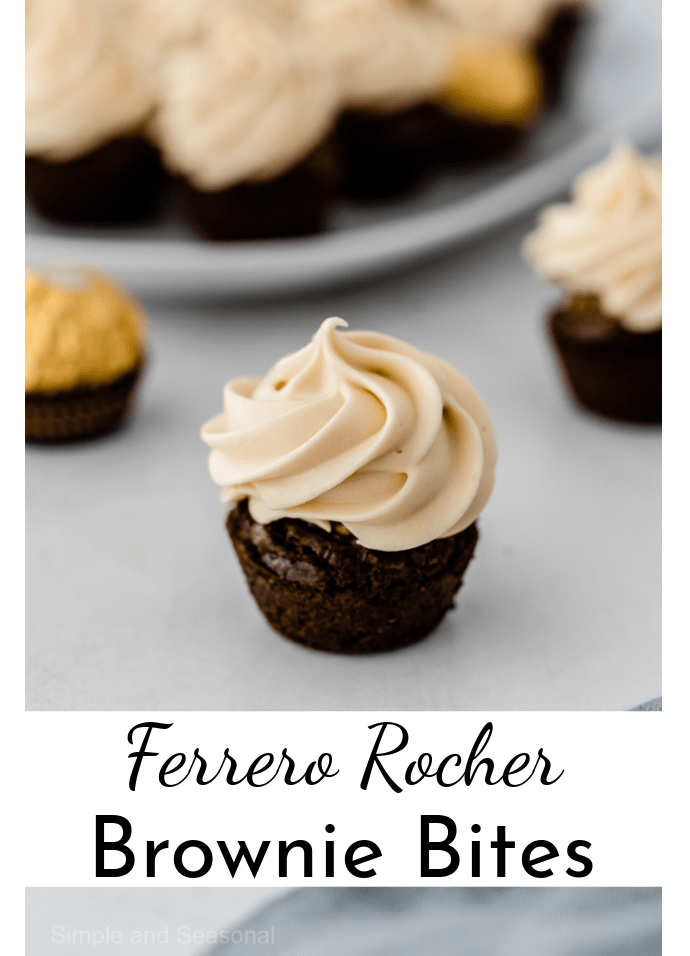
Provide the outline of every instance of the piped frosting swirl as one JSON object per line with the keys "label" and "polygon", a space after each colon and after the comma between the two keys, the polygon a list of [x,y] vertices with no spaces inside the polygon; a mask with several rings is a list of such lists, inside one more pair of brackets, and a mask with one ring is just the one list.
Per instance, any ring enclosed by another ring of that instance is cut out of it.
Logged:
{"label": "piped frosting swirl", "polygon": [[223,487],[222,500],[228,504],[248,497],[252,518],[264,524],[289,515],[329,528],[334,521],[348,529],[365,548],[386,551],[407,550],[468,528],[485,506],[493,487],[496,447],[491,419],[476,389],[451,365],[390,336],[373,332],[341,332],[342,318],[326,319],[308,346],[278,362],[263,378],[245,377],[228,382],[224,390],[224,411],[203,425],[202,437],[212,449],[209,461],[212,479]]}
{"label": "piped frosting swirl", "polygon": [[660,159],[642,156],[628,144],[616,146],[605,162],[582,175],[574,185],[572,203],[551,206],[542,213],[537,230],[526,238],[524,256],[542,277],[557,284],[571,294],[588,293],[597,295],[601,309],[630,332],[645,333],[661,328],[662,321],[662,165]]}
{"label": "piped frosting swirl", "polygon": [[26,7],[26,153],[61,162],[80,156],[115,136],[129,132],[143,122],[153,107],[153,96],[141,73],[136,69],[118,27],[118,20],[109,4],[92,0],[28,0]]}
{"label": "piped frosting swirl", "polygon": [[567,6],[586,7],[592,0],[428,0],[430,5],[442,11],[458,24],[461,28],[471,33],[527,43],[533,42],[546,28],[551,18],[557,10]]}
{"label": "piped frosting swirl", "polygon": [[445,19],[407,0],[302,0],[297,4],[298,12],[297,25],[306,42],[335,70],[345,105],[389,109],[400,108],[419,101],[441,90],[450,70],[453,51],[454,32]]}
{"label": "piped frosting swirl", "polygon": [[[154,128],[171,171],[186,175],[202,190],[216,190],[244,180],[266,180],[280,175],[305,156],[322,141],[334,121],[338,106],[338,91],[334,74],[282,27],[281,19],[271,15],[269,8],[259,10],[250,4],[231,4],[223,9],[223,14],[198,43],[172,51],[162,75],[162,97]],[[228,96],[219,96],[221,90],[229,91]]]}

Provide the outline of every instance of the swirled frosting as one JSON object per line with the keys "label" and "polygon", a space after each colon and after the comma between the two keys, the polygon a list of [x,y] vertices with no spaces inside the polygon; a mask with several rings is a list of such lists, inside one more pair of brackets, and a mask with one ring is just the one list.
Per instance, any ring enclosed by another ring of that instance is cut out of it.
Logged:
{"label": "swirled frosting", "polygon": [[454,34],[445,20],[406,0],[300,0],[298,27],[305,39],[336,71],[345,104],[386,109],[395,109],[420,101],[438,91],[449,73]]}
{"label": "swirled frosting", "polygon": [[347,325],[341,318],[326,319],[308,346],[278,362],[264,378],[245,377],[228,382],[224,390],[224,411],[203,425],[202,437],[210,446],[210,476],[223,487],[222,500],[228,504],[247,497],[253,519],[264,524],[286,516],[304,519],[329,529],[331,521],[344,525],[364,547],[384,551],[407,550],[465,529],[476,519],[491,494],[496,456],[495,438],[489,414],[473,385],[449,364],[392,337],[372,332],[341,332],[337,327]]}
{"label": "swirled frosting", "polygon": [[615,148],[605,162],[582,175],[573,186],[573,203],[553,205],[542,212],[537,230],[525,240],[524,255],[542,277],[558,284],[571,294],[588,293],[597,295],[601,309],[630,331],[642,333],[657,330],[662,325],[662,167],[660,159],[642,156],[629,145],[623,144]]}
{"label": "swirled frosting", "polygon": [[82,155],[113,137],[130,131],[143,121],[153,106],[152,94],[142,76],[134,67],[110,4],[93,0],[28,0],[26,7],[26,152],[56,161],[66,161]]}
{"label": "swirled frosting", "polygon": [[430,0],[431,5],[444,12],[463,29],[475,33],[527,43],[534,41],[545,28],[556,10],[569,5],[586,6],[592,0]]}
{"label": "swirled frosting", "polygon": [[81,386],[97,385],[110,382],[134,368],[142,358],[145,333],[143,313],[137,303],[103,276],[92,270],[71,267],[58,270],[27,269],[25,287],[25,386],[27,392],[49,393]]}
{"label": "swirled frosting", "polygon": [[149,78],[159,97],[161,80],[160,72],[175,49],[200,42],[206,33],[213,30],[218,19],[222,17],[229,3],[236,0],[109,0],[120,5],[119,15],[124,25],[128,46],[139,67]]}
{"label": "swirled frosting", "polygon": [[250,4],[228,5],[214,26],[198,44],[172,52],[164,76],[164,91],[155,126],[169,168],[188,177],[202,190],[218,190],[244,180],[268,180],[281,174],[304,157],[322,141],[334,121],[338,104],[338,91],[334,75],[289,33],[281,29],[281,20]]}

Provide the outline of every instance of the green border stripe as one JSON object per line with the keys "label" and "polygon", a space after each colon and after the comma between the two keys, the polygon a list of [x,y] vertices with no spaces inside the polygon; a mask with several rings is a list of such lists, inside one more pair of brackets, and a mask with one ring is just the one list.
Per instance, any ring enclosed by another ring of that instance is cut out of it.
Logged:
{"label": "green border stripe", "polygon": [[0,926],[2,926],[2,949],[3,953],[19,955],[24,952],[24,887],[11,886],[0,889]]}
{"label": "green border stripe", "polygon": [[3,507],[0,573],[3,626],[0,659],[0,710],[24,710],[24,470],[20,464],[20,449],[25,443],[20,431],[21,361],[23,331],[20,321],[20,281],[22,273],[24,222],[24,167],[23,152],[24,108],[20,91],[23,59],[24,9],[18,0],[11,0],[3,5],[0,59],[0,93],[4,131],[0,185],[2,196],[0,225],[1,261],[6,270],[3,279],[3,347],[0,353],[4,367],[0,376],[2,431],[5,446],[2,461]]}

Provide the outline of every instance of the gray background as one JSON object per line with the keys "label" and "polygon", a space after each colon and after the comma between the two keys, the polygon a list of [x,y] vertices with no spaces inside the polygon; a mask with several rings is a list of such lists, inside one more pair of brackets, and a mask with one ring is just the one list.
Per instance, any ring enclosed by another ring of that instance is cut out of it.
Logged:
{"label": "gray background", "polygon": [[[247,888],[218,889],[187,887],[179,889],[98,888],[29,889],[26,894],[27,956],[45,956],[52,953],[172,953],[176,956],[217,956],[230,953],[264,951],[289,956],[413,956],[423,954],[485,956],[661,956],[661,890],[652,888],[540,887],[518,888],[313,888],[296,890]],[[56,942],[55,927],[92,933],[119,930],[123,943],[89,945],[89,937],[80,935],[74,945]],[[235,943],[206,946],[216,933],[235,929]],[[133,934],[149,930],[149,942],[127,944]],[[253,943],[261,933],[273,930],[273,944]],[[198,945],[184,941],[195,931],[203,934]]]}
{"label": "gray background", "polygon": [[[281,302],[212,303],[147,302],[151,321],[151,359],[134,421],[119,434],[84,445],[27,449],[27,707],[31,709],[376,709],[623,710],[660,694],[660,430],[605,422],[577,410],[566,396],[543,332],[544,314],[555,297],[522,262],[518,246],[535,219],[528,217],[496,235],[432,264],[358,289],[318,293]],[[375,329],[401,338],[455,363],[477,385],[494,418],[500,451],[495,493],[480,520],[480,541],[456,607],[429,640],[397,653],[363,658],[345,658],[306,651],[279,638],[264,622],[248,593],[225,532],[218,488],[210,480],[199,426],[221,408],[223,383],[236,375],[265,373],[277,358],[306,344],[323,318],[338,313],[354,328]]]}
{"label": "gray background", "polygon": [[[193,933],[204,933],[204,941],[212,940],[212,935],[249,917],[265,904],[289,893],[287,888],[240,887],[220,888],[187,886],[182,888],[147,887],[73,888],[30,888],[26,890],[26,956],[98,954],[170,954],[174,956],[205,956],[210,947],[193,941]],[[94,938],[107,938],[106,929],[122,933],[122,942],[94,942]],[[74,931],[92,934],[77,936],[74,943],[66,941]],[[249,946],[248,951],[270,951],[271,947]],[[142,943],[130,942],[135,933],[141,934]],[[145,932],[155,935],[146,940]],[[99,931],[104,937],[94,937]]]}

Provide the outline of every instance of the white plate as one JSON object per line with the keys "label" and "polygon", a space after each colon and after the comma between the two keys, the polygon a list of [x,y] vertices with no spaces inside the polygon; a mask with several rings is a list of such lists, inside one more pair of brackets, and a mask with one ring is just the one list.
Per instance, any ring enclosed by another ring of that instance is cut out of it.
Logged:
{"label": "white plate", "polygon": [[27,213],[26,261],[43,262],[65,257],[87,260],[118,276],[126,285],[139,292],[266,294],[366,277],[401,266],[467,240],[526,211],[564,190],[578,172],[604,155],[615,137],[626,136],[642,146],[656,146],[661,132],[661,3],[657,0],[600,0],[588,40],[576,66],[570,104],[548,119],[519,159],[476,174],[448,176],[429,183],[419,196],[367,209],[342,206],[329,233],[311,238],[235,244],[208,244],[195,238],[175,219],[136,229],[58,229]]}

